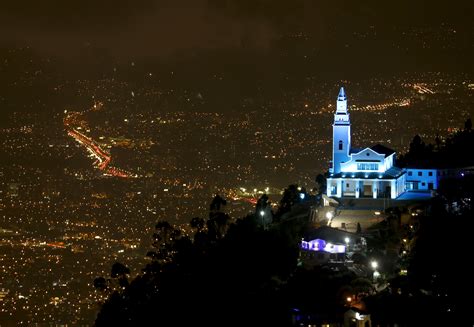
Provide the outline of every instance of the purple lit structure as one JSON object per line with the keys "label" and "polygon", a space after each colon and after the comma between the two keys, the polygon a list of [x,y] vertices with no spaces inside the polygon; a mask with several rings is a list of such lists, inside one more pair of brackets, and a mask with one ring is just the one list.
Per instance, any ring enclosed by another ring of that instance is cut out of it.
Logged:
{"label": "purple lit structure", "polygon": [[344,253],[346,252],[346,246],[344,245],[336,245],[331,243],[327,243],[325,240],[319,239],[313,239],[315,240],[307,241],[302,241],[301,244],[301,248],[305,250],[312,251],[322,251],[335,254]]}

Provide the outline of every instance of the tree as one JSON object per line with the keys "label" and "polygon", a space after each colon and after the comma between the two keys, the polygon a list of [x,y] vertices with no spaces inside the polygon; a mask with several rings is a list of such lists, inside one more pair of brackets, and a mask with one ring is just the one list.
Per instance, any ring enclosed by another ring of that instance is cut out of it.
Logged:
{"label": "tree", "polygon": [[105,278],[103,277],[97,277],[96,279],[95,277],[93,284],[95,288],[101,291],[103,291],[107,289],[107,282]]}
{"label": "tree", "polygon": [[271,208],[271,207],[268,196],[264,193],[257,202],[255,210],[255,215],[257,219],[257,222],[265,228],[269,226],[272,223],[273,219],[273,214]]}
{"label": "tree", "polygon": [[111,271],[111,276],[112,278],[116,278],[125,277],[130,274],[130,269],[128,268],[124,265],[118,262],[117,262],[113,264]]}
{"label": "tree", "polygon": [[279,218],[285,213],[290,211],[294,204],[298,203],[300,199],[299,197],[299,193],[298,186],[294,184],[287,186],[289,187],[285,189],[282,199],[280,201],[280,205],[278,209],[277,215]]}
{"label": "tree", "polygon": [[356,296],[357,297],[361,294],[371,294],[374,289],[374,288],[371,281],[366,278],[360,277],[351,281],[351,285],[353,289]]}
{"label": "tree", "polygon": [[464,126],[464,130],[468,132],[470,132],[472,128],[472,123],[471,118],[469,118],[465,121]]}
{"label": "tree", "polygon": [[124,287],[128,286],[129,282],[128,281],[128,276],[130,273],[130,269],[128,268],[124,265],[118,262],[117,262],[113,264],[111,271],[111,276],[112,278],[116,278],[118,282],[120,287]]}
{"label": "tree", "polygon": [[205,223],[204,219],[197,217],[193,218],[192,218],[190,222],[190,226],[195,229],[199,232],[204,228],[205,224]]}
{"label": "tree", "polygon": [[410,144],[408,156],[409,160],[413,163],[417,163],[421,160],[426,160],[426,151],[427,151],[425,143],[424,143],[419,135],[415,135],[415,136]]}
{"label": "tree", "polygon": [[263,194],[259,199],[257,202],[256,206],[256,210],[257,214],[260,210],[262,210],[266,209],[269,204],[269,199],[267,195],[265,194]]}
{"label": "tree", "polygon": [[176,229],[172,226],[166,221],[159,221],[155,226],[155,231],[153,235],[153,247],[157,249],[156,252],[152,251],[148,252],[146,255],[156,260],[167,261],[171,260],[173,253],[172,249],[174,244],[181,236],[181,230]]}
{"label": "tree", "polygon": [[327,182],[326,177],[322,174],[318,174],[316,177],[315,182],[316,180],[316,193],[320,195],[326,191],[327,186]]}
{"label": "tree", "polygon": [[226,206],[226,200],[217,194],[216,195],[213,199],[210,205],[210,209],[211,213],[214,212],[219,212],[221,208],[222,205]]}
{"label": "tree", "polygon": [[221,212],[216,212],[218,213],[213,213],[209,219],[206,224],[208,231],[208,235],[209,239],[214,240],[221,239],[226,233],[230,223],[231,219],[229,215]]}
{"label": "tree", "polygon": [[[250,216],[229,224],[229,230],[222,238],[208,244],[204,250],[190,239],[182,238],[173,243],[172,249],[175,254],[170,261],[159,264],[155,269],[144,269],[142,275],[138,276],[122,289],[112,293],[97,317],[96,326],[121,325],[125,322],[134,326],[146,325],[151,318],[159,325],[167,326],[172,325],[179,326],[189,324],[207,326],[233,325],[238,326],[253,325],[256,321],[260,326],[269,322],[273,325],[289,320],[289,305],[279,290],[282,284],[290,277],[296,266],[298,253],[298,247],[290,241],[288,228],[280,230],[274,229],[265,231],[256,227],[254,218]],[[218,222],[226,214],[220,213],[210,220]],[[118,270],[122,271],[123,267],[117,265]],[[205,295],[212,294],[211,298]]]}
{"label": "tree", "polygon": [[215,240],[220,239],[225,235],[229,226],[231,219],[229,215],[221,211],[221,206],[225,206],[227,202],[224,198],[221,197],[217,194],[211,202],[210,207],[209,219],[206,223],[208,229],[208,233],[209,239]]}

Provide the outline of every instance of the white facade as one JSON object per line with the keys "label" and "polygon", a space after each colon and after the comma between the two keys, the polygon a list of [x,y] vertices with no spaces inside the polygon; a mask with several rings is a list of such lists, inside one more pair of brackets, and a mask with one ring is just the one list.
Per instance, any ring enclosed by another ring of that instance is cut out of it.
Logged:
{"label": "white facade", "polygon": [[351,133],[350,116],[347,110],[347,99],[343,88],[341,87],[337,100],[336,109],[336,113],[334,114],[333,133],[333,154],[332,159],[333,165],[330,169],[330,172],[337,173],[341,172],[341,163],[346,162],[349,160],[351,145]]}
{"label": "white facade", "polygon": [[406,180],[405,171],[394,166],[395,158],[395,152],[392,150],[381,145],[377,145],[370,147],[356,150],[351,148],[351,129],[350,118],[347,108],[347,98],[344,89],[341,87],[337,100],[336,111],[334,116],[333,131],[333,160],[329,170],[329,177],[327,180],[327,195],[338,197],[369,197],[376,198],[383,197],[396,198],[405,191],[405,184]]}
{"label": "white facade", "polygon": [[341,163],[341,172],[375,172],[384,173],[389,169],[393,167],[395,153],[389,154],[391,155],[380,154],[376,152],[370,148],[366,148],[359,152],[350,154],[348,161]]}
{"label": "white facade", "polygon": [[378,198],[390,198],[394,199],[396,198],[405,191],[405,174],[402,170],[398,177],[384,176],[380,177],[374,176],[358,176],[358,178],[352,177],[329,177],[327,180],[327,195],[340,198],[343,197],[353,197],[357,198],[366,197],[377,199]]}
{"label": "white facade", "polygon": [[406,191],[427,190],[436,190],[438,187],[438,173],[437,169],[426,169],[410,168],[406,168]]}

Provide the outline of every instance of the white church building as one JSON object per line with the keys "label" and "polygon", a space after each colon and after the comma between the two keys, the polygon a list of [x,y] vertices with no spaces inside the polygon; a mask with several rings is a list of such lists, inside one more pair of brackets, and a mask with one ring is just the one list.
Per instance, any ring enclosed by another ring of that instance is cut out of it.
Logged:
{"label": "white church building", "polygon": [[329,171],[329,175],[327,179],[327,195],[340,198],[343,197],[356,197],[354,198],[367,197],[378,198],[383,197],[395,199],[405,192],[407,171],[394,166],[396,152],[379,144],[374,146],[360,149],[351,148],[351,130],[350,115],[347,109],[347,98],[343,87],[341,87],[337,100],[337,104],[336,111],[334,115],[333,132],[332,161]]}

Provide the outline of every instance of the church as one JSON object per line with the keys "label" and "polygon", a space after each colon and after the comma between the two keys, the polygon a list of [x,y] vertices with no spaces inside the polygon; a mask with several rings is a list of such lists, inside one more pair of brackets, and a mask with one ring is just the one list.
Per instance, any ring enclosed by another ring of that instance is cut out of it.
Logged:
{"label": "church", "polygon": [[364,197],[397,199],[406,189],[407,177],[406,170],[394,166],[396,152],[380,144],[371,147],[361,148],[352,148],[351,143],[351,128],[350,115],[347,108],[347,98],[343,87],[341,87],[337,100],[336,111],[334,115],[333,132],[332,159],[327,180],[327,195],[340,198],[343,197],[352,197],[357,198]]}

